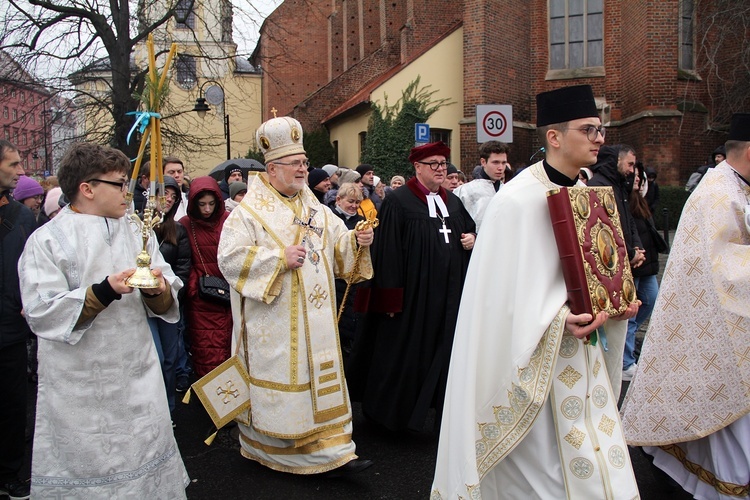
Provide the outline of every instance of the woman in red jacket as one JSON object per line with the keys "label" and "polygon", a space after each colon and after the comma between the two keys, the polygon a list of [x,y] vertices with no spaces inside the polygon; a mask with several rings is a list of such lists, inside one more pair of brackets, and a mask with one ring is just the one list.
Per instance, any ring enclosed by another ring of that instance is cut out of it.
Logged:
{"label": "woman in red jacket", "polygon": [[188,198],[187,214],[179,222],[186,228],[191,246],[193,259],[187,286],[185,310],[193,365],[197,376],[202,377],[231,356],[232,319],[230,305],[200,298],[198,290],[200,276],[209,275],[224,278],[217,264],[217,249],[223,224],[228,215],[225,209],[218,183],[212,177],[199,177],[192,182]]}

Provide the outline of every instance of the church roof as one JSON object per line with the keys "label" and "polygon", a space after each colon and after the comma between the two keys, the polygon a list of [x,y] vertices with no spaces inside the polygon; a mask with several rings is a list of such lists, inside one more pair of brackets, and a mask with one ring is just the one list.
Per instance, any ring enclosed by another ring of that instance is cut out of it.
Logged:
{"label": "church roof", "polygon": [[8,53],[6,51],[0,50],[0,79],[18,85],[34,87],[40,91],[45,92],[42,84],[38,81],[17,61]]}
{"label": "church roof", "polygon": [[[426,44],[423,49],[415,53],[407,59],[394,65],[374,79],[367,83],[351,97],[341,105],[330,113],[321,121],[323,125],[337,118],[343,117],[356,111],[365,105],[369,106],[371,102],[370,97],[371,93],[377,88],[404,69],[410,64],[433,48],[437,44],[451,34],[457,29],[461,27],[462,23],[458,22],[444,33],[437,37],[432,43]],[[335,81],[334,78],[328,85]]]}

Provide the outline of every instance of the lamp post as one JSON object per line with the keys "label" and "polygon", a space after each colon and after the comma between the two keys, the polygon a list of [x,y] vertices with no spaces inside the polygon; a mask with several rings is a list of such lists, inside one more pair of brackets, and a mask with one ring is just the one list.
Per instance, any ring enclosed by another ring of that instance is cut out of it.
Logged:
{"label": "lamp post", "polygon": [[52,116],[52,111],[45,106],[45,108],[42,112],[44,135],[43,134],[44,150],[44,165],[45,175],[48,171],[51,175],[49,164],[49,152],[48,143],[50,138],[51,132],[51,124],[48,120],[48,116]]}
{"label": "lamp post", "polygon": [[[193,111],[198,113],[201,118],[204,118],[207,112],[211,110],[209,104],[216,106],[221,104],[224,114],[223,118],[224,134],[226,141],[226,156],[228,160],[231,159],[230,117],[226,112],[226,105],[224,88],[217,82],[212,80],[208,80],[201,85],[199,91],[199,96],[196,101]],[[209,87],[204,92],[204,88],[208,84],[213,84]]]}

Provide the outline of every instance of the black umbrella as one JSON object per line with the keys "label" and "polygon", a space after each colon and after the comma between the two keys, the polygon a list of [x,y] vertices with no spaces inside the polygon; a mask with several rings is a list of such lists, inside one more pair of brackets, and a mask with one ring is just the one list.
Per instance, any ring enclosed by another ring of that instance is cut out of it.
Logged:
{"label": "black umbrella", "polygon": [[238,166],[242,169],[244,178],[249,171],[262,172],[266,171],[265,166],[256,160],[244,158],[237,158],[224,161],[215,167],[208,175],[217,180],[217,182],[224,180],[224,171],[226,167],[232,164]]}

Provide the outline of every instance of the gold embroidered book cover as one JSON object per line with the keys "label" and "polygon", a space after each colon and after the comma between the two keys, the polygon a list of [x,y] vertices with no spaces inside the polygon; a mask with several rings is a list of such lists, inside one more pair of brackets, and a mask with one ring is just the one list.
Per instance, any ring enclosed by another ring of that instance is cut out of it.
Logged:
{"label": "gold embroidered book cover", "polygon": [[623,313],[628,305],[636,300],[636,292],[612,187],[562,187],[547,192],[547,199],[554,232],[562,264],[571,311],[575,314],[588,313],[594,315],[603,310],[613,316]]}

